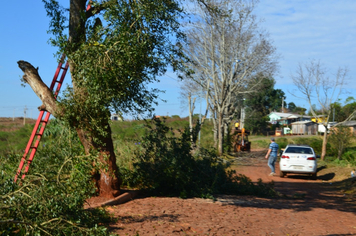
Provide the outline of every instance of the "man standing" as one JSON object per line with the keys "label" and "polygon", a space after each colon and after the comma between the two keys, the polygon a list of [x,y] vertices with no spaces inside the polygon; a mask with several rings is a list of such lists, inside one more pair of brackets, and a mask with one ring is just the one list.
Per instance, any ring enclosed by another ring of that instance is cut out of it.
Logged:
{"label": "man standing", "polygon": [[277,157],[279,146],[275,141],[274,137],[272,137],[271,140],[271,144],[269,145],[269,149],[265,158],[268,159],[268,165],[271,169],[271,173],[268,175],[272,176],[276,174],[275,171],[275,163],[277,159]]}

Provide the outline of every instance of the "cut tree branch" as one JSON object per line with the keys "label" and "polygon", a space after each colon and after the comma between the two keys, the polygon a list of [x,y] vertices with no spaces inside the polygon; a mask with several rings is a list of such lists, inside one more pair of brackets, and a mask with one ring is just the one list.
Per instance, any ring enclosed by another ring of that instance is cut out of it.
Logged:
{"label": "cut tree branch", "polygon": [[42,101],[42,105],[37,108],[41,111],[43,110],[49,112],[54,116],[58,115],[59,113],[57,104],[52,92],[42,80],[38,73],[38,69],[34,68],[31,64],[25,61],[20,60],[18,63],[19,68],[24,72],[23,79],[26,83],[28,83],[33,90],[36,94],[41,100]]}

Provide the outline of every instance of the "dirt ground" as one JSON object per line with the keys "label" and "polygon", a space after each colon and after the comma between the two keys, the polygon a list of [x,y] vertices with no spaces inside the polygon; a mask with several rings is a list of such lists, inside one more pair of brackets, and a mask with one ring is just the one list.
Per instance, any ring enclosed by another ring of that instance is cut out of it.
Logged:
{"label": "dirt ground", "polygon": [[123,204],[106,207],[107,211],[113,214],[118,221],[110,225],[110,232],[122,235],[260,235],[279,235],[290,236],[313,235],[356,235],[356,208],[355,201],[336,188],[335,175],[320,169],[317,180],[310,180],[307,176],[297,175],[290,175],[284,179],[277,176],[268,176],[270,171],[263,156],[265,152],[251,152],[252,155],[235,158],[239,165],[236,168],[237,172],[245,175],[256,181],[260,178],[265,182],[274,181],[275,189],[280,192],[282,196],[274,199],[270,199],[247,196],[217,196],[216,201],[205,199],[186,199],[162,197],[155,197],[135,198]]}
{"label": "dirt ground", "polygon": [[9,118],[11,117],[0,117],[0,131],[11,132],[19,129],[25,125],[23,124],[35,124],[36,122],[36,120],[35,119],[19,117]]}

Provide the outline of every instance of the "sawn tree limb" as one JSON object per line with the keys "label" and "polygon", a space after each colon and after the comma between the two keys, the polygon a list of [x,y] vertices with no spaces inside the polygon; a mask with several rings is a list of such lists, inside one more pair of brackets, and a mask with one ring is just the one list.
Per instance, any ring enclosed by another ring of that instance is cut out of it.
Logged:
{"label": "sawn tree limb", "polygon": [[31,64],[25,61],[21,60],[18,63],[19,68],[24,72],[23,79],[26,83],[28,83],[33,90],[36,94],[41,100],[42,101],[42,105],[37,109],[42,110],[44,110],[49,112],[54,116],[60,115],[59,114],[58,107],[56,103],[56,100],[52,92],[42,80],[38,73],[38,69],[34,68]]}

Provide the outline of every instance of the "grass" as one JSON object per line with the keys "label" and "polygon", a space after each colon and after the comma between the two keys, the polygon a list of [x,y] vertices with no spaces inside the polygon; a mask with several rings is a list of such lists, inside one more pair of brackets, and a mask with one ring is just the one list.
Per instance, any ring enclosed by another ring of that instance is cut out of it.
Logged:
{"label": "grass", "polygon": [[[139,143],[141,138],[145,132],[145,121],[113,121],[111,125],[113,136],[115,150],[118,156],[118,164],[121,166],[126,163],[130,163],[133,153],[142,148]],[[0,123],[1,127],[0,134],[0,155],[4,155],[13,154],[22,155],[28,141],[33,128],[33,124],[27,124],[23,127],[23,121],[21,120],[14,123],[7,121],[6,124]],[[342,160],[338,160],[328,147],[328,155],[323,162],[319,160],[319,166],[325,167],[320,173],[328,169],[336,174],[334,180],[337,181],[350,177],[350,172],[356,165],[356,142],[353,142],[351,146],[347,148]],[[284,136],[282,137],[276,137],[276,141],[282,149],[288,144],[306,144],[313,147],[317,154],[321,154],[322,136]],[[207,119],[202,127],[199,142],[202,147],[214,147],[213,128],[213,122]],[[168,117],[165,123],[176,133],[189,126],[188,118]],[[258,135],[250,135],[249,139],[252,145],[252,149],[267,149],[270,142],[270,137]],[[130,166],[125,167],[130,169]]]}

